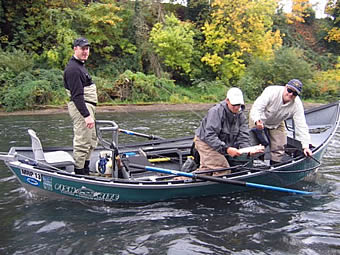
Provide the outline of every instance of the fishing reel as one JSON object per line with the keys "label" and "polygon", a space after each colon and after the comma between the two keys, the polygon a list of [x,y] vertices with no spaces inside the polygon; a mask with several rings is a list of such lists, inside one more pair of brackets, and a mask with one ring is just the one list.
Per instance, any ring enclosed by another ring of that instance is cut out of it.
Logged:
{"label": "fishing reel", "polygon": [[101,151],[99,155],[99,159],[96,163],[96,170],[100,175],[111,176],[112,176],[113,170],[112,151]]}

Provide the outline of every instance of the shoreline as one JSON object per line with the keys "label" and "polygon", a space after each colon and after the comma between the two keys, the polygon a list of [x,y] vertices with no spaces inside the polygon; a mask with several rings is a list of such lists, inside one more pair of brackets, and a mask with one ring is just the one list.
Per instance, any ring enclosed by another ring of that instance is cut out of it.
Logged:
{"label": "shoreline", "polygon": [[[96,113],[111,112],[131,112],[166,111],[175,111],[198,110],[207,110],[212,107],[216,103],[205,103],[199,104],[201,103],[189,104],[175,104],[165,103],[163,104],[157,103],[155,104],[137,104],[115,105],[100,105],[96,107]],[[2,109],[0,111],[0,116],[14,116],[37,115],[42,115],[59,114],[68,113],[67,105],[63,106],[54,106],[56,107],[51,106],[41,107],[40,109],[30,110],[23,110],[11,112],[7,112]]]}
{"label": "shoreline", "polygon": [[[119,113],[122,112],[137,112],[160,111],[179,111],[198,110],[196,111],[204,110],[208,110],[216,103],[204,103],[182,104],[175,104],[165,103],[163,104],[158,103],[154,104],[138,104],[116,105],[104,105],[96,107],[96,113],[115,112]],[[48,106],[44,108],[33,110],[25,110],[10,112],[5,112],[2,108],[0,111],[0,116],[14,116],[37,115],[42,115],[61,114],[68,113],[67,106],[57,106],[56,107]],[[318,103],[303,103],[305,110],[319,106],[324,104]],[[246,110],[250,110],[251,104],[246,104]]]}

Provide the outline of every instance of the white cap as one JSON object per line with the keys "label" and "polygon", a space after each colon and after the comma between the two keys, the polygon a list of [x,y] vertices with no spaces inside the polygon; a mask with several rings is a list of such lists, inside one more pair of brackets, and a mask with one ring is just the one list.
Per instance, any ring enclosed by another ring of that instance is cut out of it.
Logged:
{"label": "white cap", "polygon": [[229,89],[227,93],[227,98],[233,106],[234,105],[240,104],[244,105],[243,93],[242,92],[239,88],[233,87]]}

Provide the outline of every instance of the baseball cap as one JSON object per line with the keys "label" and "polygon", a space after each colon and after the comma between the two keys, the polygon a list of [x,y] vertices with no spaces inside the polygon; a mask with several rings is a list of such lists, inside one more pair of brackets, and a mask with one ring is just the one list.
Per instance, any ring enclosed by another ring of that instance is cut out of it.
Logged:
{"label": "baseball cap", "polygon": [[295,90],[299,94],[301,93],[303,84],[302,83],[300,80],[296,79],[294,79],[290,80],[287,84],[287,86]]}
{"label": "baseball cap", "polygon": [[227,98],[233,106],[234,105],[241,104],[243,105],[244,103],[243,95],[242,91],[239,88],[233,87],[229,89],[227,93]]}
{"label": "baseball cap", "polygon": [[91,45],[90,44],[88,40],[86,38],[82,37],[80,38],[75,39],[73,46],[75,47],[78,46],[82,47],[87,46]]}

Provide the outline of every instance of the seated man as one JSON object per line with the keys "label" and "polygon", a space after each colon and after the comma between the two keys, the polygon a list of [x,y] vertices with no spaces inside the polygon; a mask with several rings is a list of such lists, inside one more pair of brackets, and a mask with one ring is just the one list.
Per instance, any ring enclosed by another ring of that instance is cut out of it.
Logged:
{"label": "seated man", "polygon": [[[233,157],[242,155],[241,154],[240,148],[250,147],[249,130],[248,123],[245,115],[242,110],[244,107],[244,101],[242,91],[238,88],[235,87],[228,90],[226,99],[217,104],[209,110],[207,114],[203,119],[199,127],[195,133],[195,147],[200,155],[200,167],[195,171],[198,172],[210,169],[226,168],[230,167],[228,160],[226,159],[226,155]],[[259,145],[256,150],[251,152],[251,155],[263,152],[265,147]],[[215,176],[228,174],[231,170],[226,170],[226,171],[213,173]]]}

